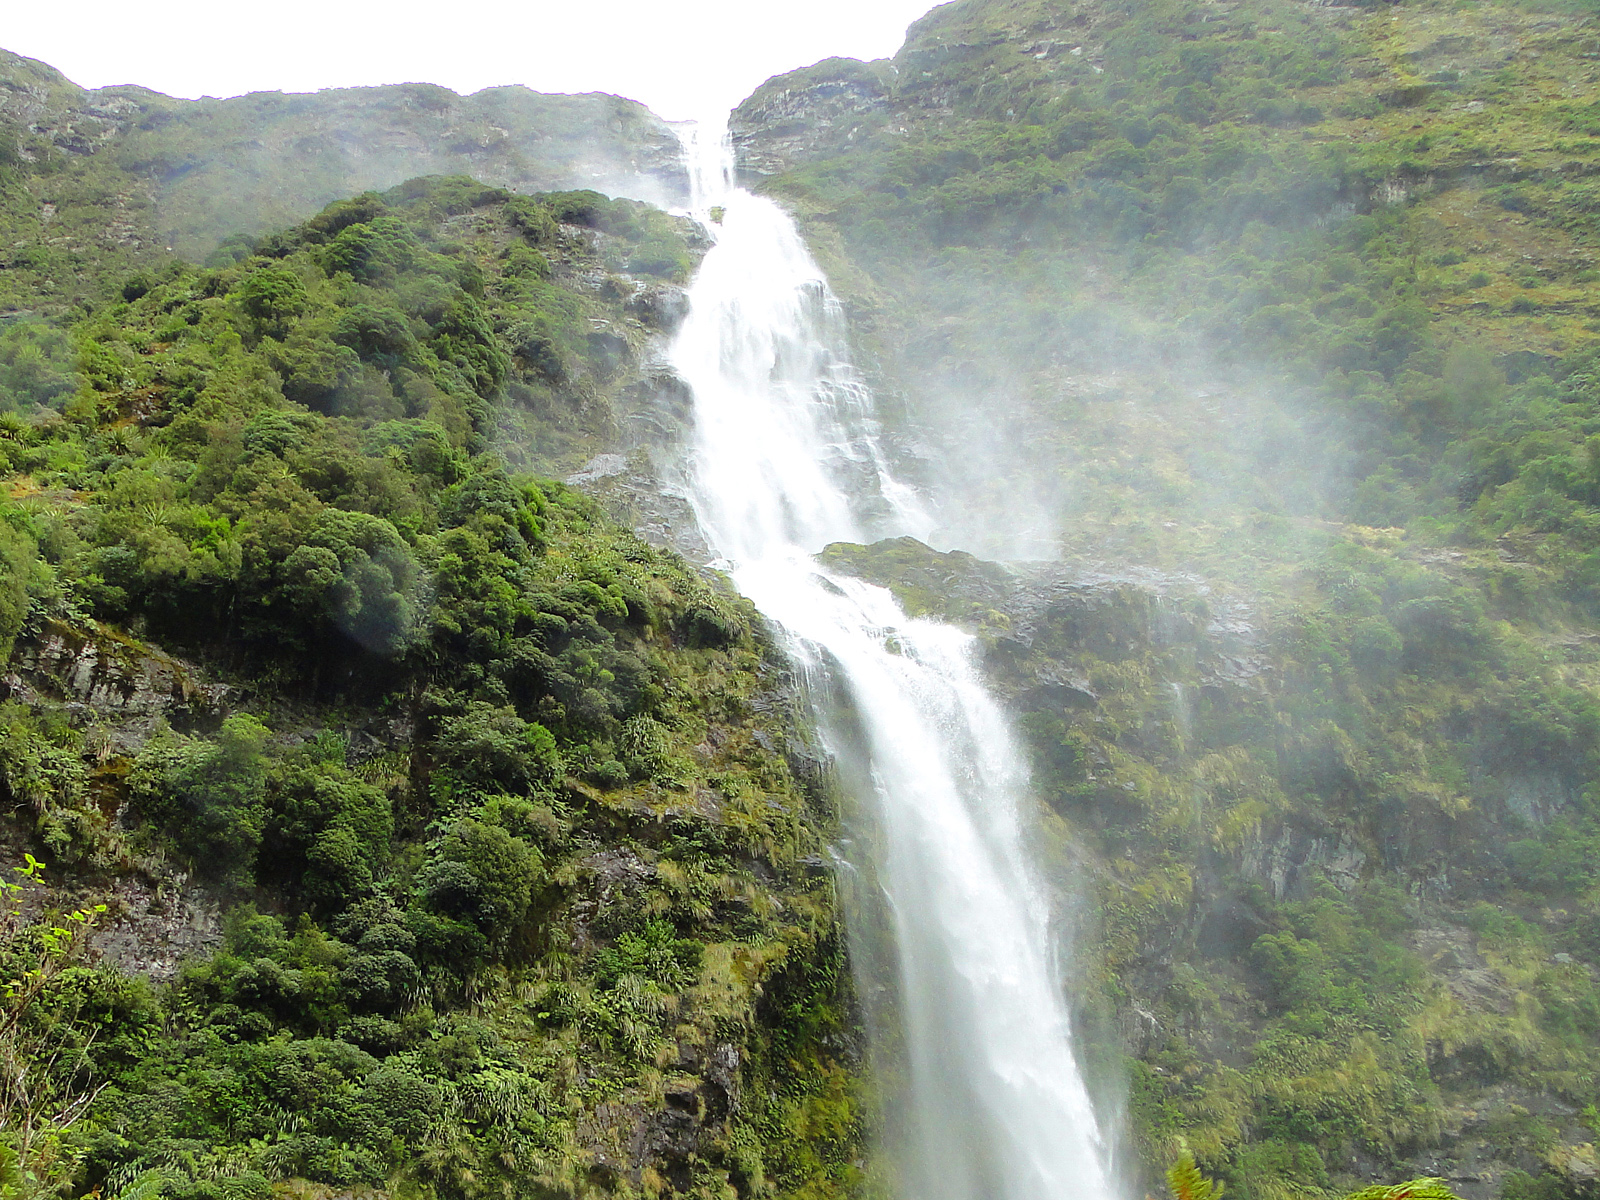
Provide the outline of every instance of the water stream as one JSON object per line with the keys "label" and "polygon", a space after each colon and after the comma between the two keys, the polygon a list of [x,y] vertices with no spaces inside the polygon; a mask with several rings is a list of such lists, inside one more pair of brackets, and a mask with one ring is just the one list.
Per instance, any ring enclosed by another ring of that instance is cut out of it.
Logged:
{"label": "water stream", "polygon": [[871,861],[854,864],[878,886],[892,936],[898,1036],[904,1055],[905,1094],[897,1098],[903,1200],[1113,1200],[1106,1146],[1077,1061],[1050,928],[1050,906],[1035,881],[1027,850],[1027,768],[1008,722],[974,670],[970,635],[938,622],[909,619],[886,590],[820,569],[813,556],[830,542],[927,535],[932,523],[913,491],[893,478],[868,390],[849,365],[841,309],[789,216],[773,202],[737,188],[728,140],[703,128],[685,133],[697,214],[716,238],[690,290],[690,311],[670,355],[695,396],[689,492],[702,532],[738,587],[780,628],[819,705],[817,718],[832,751],[854,764],[855,802],[876,833],[855,843]]}

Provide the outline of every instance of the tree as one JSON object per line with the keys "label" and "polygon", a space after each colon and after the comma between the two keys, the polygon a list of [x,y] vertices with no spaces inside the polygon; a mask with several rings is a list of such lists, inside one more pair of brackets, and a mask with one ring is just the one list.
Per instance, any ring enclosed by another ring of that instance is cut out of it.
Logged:
{"label": "tree", "polygon": [[404,314],[392,308],[359,303],[341,313],[334,327],[332,337],[335,342],[354,350],[365,358],[386,356],[398,362],[416,351],[416,343]]}
{"label": "tree", "polygon": [[441,765],[466,789],[490,793],[507,790],[519,794],[549,785],[559,774],[563,765],[553,736],[543,725],[523,721],[513,708],[472,701],[462,715],[444,719],[435,746]]}
{"label": "tree", "polygon": [[270,815],[264,842],[263,869],[281,873],[313,902],[336,910],[370,892],[388,853],[394,830],[392,807],[384,791],[353,776],[340,761],[308,762],[282,773],[271,788]]}
{"label": "tree", "polygon": [[420,637],[425,581],[410,549],[393,525],[380,517],[329,508],[318,515],[306,540],[283,564],[281,593],[303,612],[320,613],[366,649],[390,656],[405,650]]}
{"label": "tree", "polygon": [[140,754],[129,777],[129,786],[141,809],[164,825],[183,849],[210,874],[224,876],[234,873],[246,878],[253,867],[266,819],[267,760],[265,750],[271,731],[251,715],[236,714],[224,720],[217,742],[172,738],[156,739]]}
{"label": "tree", "polygon": [[240,308],[254,323],[260,332],[279,338],[284,336],[292,319],[305,310],[307,303],[306,288],[297,274],[285,267],[271,267],[252,273],[240,284],[235,293]]}
{"label": "tree", "polygon": [[389,279],[415,265],[425,253],[412,232],[397,217],[380,216],[367,223],[354,224],[342,230],[333,240],[325,253],[328,272],[346,271],[360,282],[377,282]]}
{"label": "tree", "polygon": [[486,934],[503,938],[526,916],[535,890],[544,883],[543,861],[536,850],[498,826],[467,817],[455,823],[446,836],[437,859],[418,878],[424,895],[437,911],[473,923]]}
{"label": "tree", "polygon": [[58,327],[37,321],[19,321],[8,326],[0,335],[0,411],[27,411],[37,405],[57,407],[74,389],[73,352],[70,337]]}

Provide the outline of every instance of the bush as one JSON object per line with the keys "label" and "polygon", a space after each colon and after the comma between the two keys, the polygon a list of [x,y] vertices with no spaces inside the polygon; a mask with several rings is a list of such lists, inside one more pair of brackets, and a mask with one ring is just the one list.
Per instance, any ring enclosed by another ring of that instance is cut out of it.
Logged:
{"label": "bush", "polygon": [[432,909],[472,924],[493,939],[504,941],[527,914],[534,892],[543,882],[542,860],[536,850],[498,826],[465,817],[451,826],[434,861],[419,877],[419,889]]}
{"label": "bush", "polygon": [[596,962],[597,979],[604,985],[614,985],[627,975],[637,976],[668,988],[677,989],[692,983],[700,967],[703,947],[698,941],[679,937],[671,925],[658,918],[645,923],[641,929],[621,933],[612,946],[600,952]]}
{"label": "bush", "polygon": [[409,547],[390,522],[368,514],[328,509],[318,515],[303,544],[288,556],[282,567],[277,595],[306,616],[322,615],[345,634],[375,654],[396,655],[418,642],[424,633],[425,578]]}
{"label": "bush", "polygon": [[216,742],[170,737],[154,740],[138,757],[129,776],[129,787],[140,809],[168,834],[204,874],[237,881],[249,878],[265,826],[268,765],[265,749],[271,732],[253,716],[237,714],[225,720]]}
{"label": "bush", "polygon": [[410,229],[396,217],[384,214],[364,223],[353,224],[340,230],[323,253],[329,272],[347,272],[360,282],[379,283],[392,281],[400,274],[417,266],[423,259],[425,252]]}
{"label": "bush", "polygon": [[435,746],[441,764],[464,788],[488,794],[497,791],[526,792],[541,789],[555,780],[562,768],[554,738],[544,726],[523,721],[512,707],[497,707],[481,702],[472,702],[462,715],[443,719]]}
{"label": "bush", "polygon": [[378,788],[352,777],[339,762],[302,765],[282,772],[272,783],[266,842],[269,854],[264,871],[287,881],[295,891],[320,906],[337,909],[371,893],[389,855],[394,826],[389,797]]}
{"label": "bush", "polygon": [[305,310],[308,300],[305,285],[294,271],[281,267],[270,267],[253,272],[233,291],[242,312],[251,320],[258,332],[281,338],[286,333],[291,321]]}
{"label": "bush", "polygon": [[0,412],[27,412],[37,407],[58,408],[77,387],[75,375],[76,358],[70,337],[59,328],[41,321],[10,321],[0,331]]}

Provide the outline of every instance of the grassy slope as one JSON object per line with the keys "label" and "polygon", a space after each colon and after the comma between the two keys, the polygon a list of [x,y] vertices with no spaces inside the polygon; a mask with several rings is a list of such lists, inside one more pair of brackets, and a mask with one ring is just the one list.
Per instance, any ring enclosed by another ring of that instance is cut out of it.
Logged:
{"label": "grassy slope", "polygon": [[[1517,379],[1594,343],[1585,276],[1594,269],[1588,176],[1598,143],[1582,132],[1596,87],[1591,28],[1553,13],[1485,5],[1448,9],[1455,24],[1490,28],[1457,54],[1438,50],[1442,7],[1324,8],[1290,5],[947,5],[914,30],[888,96],[802,153],[773,185],[800,206],[862,319],[868,351],[892,389],[912,390],[946,448],[972,443],[997,413],[1011,428],[995,452],[1032,472],[1052,500],[1041,526],[1085,528],[1073,547],[1170,558],[1216,536],[1203,519],[1228,520],[1249,509],[1387,525],[1448,513],[1456,478],[1434,470],[1443,440],[1460,443],[1493,413],[1497,369],[1474,362],[1485,353]],[[1145,496],[1192,515],[1175,538],[1116,517],[1142,515]],[[759,125],[765,102],[789,85],[780,79],[748,101],[742,119]],[[971,502],[992,507],[1009,501],[968,478]]]}

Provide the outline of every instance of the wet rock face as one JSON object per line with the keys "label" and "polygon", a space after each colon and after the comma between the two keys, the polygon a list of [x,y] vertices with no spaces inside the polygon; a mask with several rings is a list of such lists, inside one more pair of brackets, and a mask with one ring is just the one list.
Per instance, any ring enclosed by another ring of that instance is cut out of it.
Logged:
{"label": "wet rock face", "polygon": [[[674,550],[692,562],[704,564],[712,559],[712,552],[699,530],[685,483],[663,452],[639,448],[630,453],[605,453],[596,456],[565,480],[600,502],[612,518],[631,527],[642,539],[653,545]],[[662,428],[669,419],[649,413],[639,419],[649,437],[669,437]]]}
{"label": "wet rock face", "polygon": [[1101,699],[1081,670],[1086,656],[1113,663],[1130,661],[1154,653],[1175,657],[1184,679],[1196,686],[1249,686],[1268,671],[1261,620],[1247,597],[1220,595],[1197,577],[1138,568],[1114,570],[1091,564],[989,562],[960,551],[939,553],[910,537],[865,546],[830,546],[821,557],[825,565],[891,588],[911,615],[936,615],[980,634],[984,662],[1003,690],[1015,696],[1037,690],[1043,701],[1092,706]]}
{"label": "wet rock face", "polygon": [[106,901],[108,912],[90,940],[93,953],[101,963],[129,974],[142,975],[160,984],[174,977],[183,961],[200,957],[219,948],[223,939],[220,907],[217,900],[183,874],[156,870],[151,873],[120,876],[112,882]]}
{"label": "wet rock face", "polygon": [[1573,803],[1577,798],[1573,780],[1559,771],[1540,768],[1539,764],[1530,764],[1527,768],[1504,780],[1504,807],[1508,816],[1531,827],[1545,825]]}
{"label": "wet rock face", "polygon": [[886,64],[864,64],[854,60],[831,59],[762,88],[734,112],[729,126],[742,171],[758,177],[780,173],[826,150],[838,150],[890,111],[890,99]]}
{"label": "wet rock face", "polygon": [[718,1139],[727,1137],[729,1119],[739,1111],[740,1070],[745,1058],[735,1043],[715,1043],[703,1048],[690,1046],[681,1048],[676,1068],[684,1074],[669,1078],[662,1088],[662,1106],[652,1109],[636,1108],[630,1115],[633,1123],[625,1161],[630,1164],[653,1164],[646,1169],[635,1165],[623,1172],[636,1185],[649,1170],[685,1194],[692,1190],[696,1165]]}
{"label": "wet rock face", "polygon": [[[1248,601],[1217,596],[1197,578],[1151,572],[1108,572],[1060,567],[1028,567],[1019,570],[1019,588],[1004,608],[1013,618],[1015,633],[1011,639],[1025,651],[1045,654],[1048,665],[1033,668],[1043,681],[1061,669],[1056,660],[1084,654],[1110,662],[1128,661],[1153,652],[1178,656],[1190,669],[1194,686],[1245,685],[1269,669],[1261,647],[1262,629]],[[996,644],[995,653],[1007,650],[1004,640]]]}
{"label": "wet rock face", "polygon": [[1313,831],[1286,821],[1273,831],[1248,841],[1240,854],[1239,870],[1242,878],[1262,885],[1275,900],[1304,895],[1310,883],[1322,877],[1347,887],[1358,883],[1370,859],[1348,832]]}
{"label": "wet rock face", "polygon": [[627,302],[627,310],[648,327],[663,334],[670,335],[676,332],[688,315],[689,303],[686,291],[682,288],[666,285],[642,286],[635,296]]}
{"label": "wet rock face", "polygon": [[[149,858],[88,888],[65,873],[47,869],[44,885],[26,887],[20,903],[23,918],[30,922],[49,912],[67,912],[89,904],[105,904],[88,934],[87,961],[161,984],[174,978],[185,961],[205,956],[220,947],[223,940],[220,899],[185,873],[173,870],[158,858]],[[38,849],[20,822],[0,821],[0,856],[8,865],[20,861],[24,852]]]}
{"label": "wet rock face", "polygon": [[195,667],[161,651],[104,631],[88,631],[53,625],[32,642],[18,644],[7,674],[0,677],[0,697],[61,707],[75,720],[91,717],[107,732],[109,753],[135,754],[162,721],[181,726],[218,716],[230,690],[226,685],[206,680]]}
{"label": "wet rock face", "polygon": [[[0,683],[0,699],[19,701],[34,709],[61,711],[73,725],[96,731],[95,755],[106,766],[98,781],[107,815],[114,818],[122,803],[121,769],[163,724],[183,729],[214,724],[224,716],[231,689],[207,678],[200,669],[158,649],[99,627],[80,629],[57,624],[18,646]],[[218,897],[157,857],[127,865],[112,875],[95,897],[108,908],[90,935],[90,955],[97,962],[162,983],[175,976],[182,961],[214,951],[223,941]],[[84,900],[77,893],[52,886],[41,893],[41,904],[71,908]]]}

